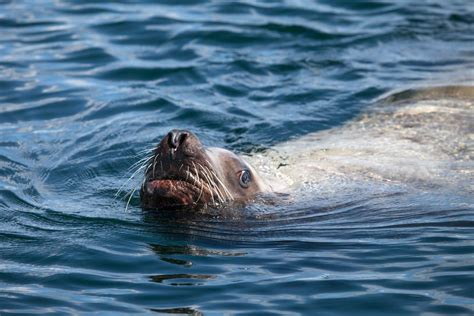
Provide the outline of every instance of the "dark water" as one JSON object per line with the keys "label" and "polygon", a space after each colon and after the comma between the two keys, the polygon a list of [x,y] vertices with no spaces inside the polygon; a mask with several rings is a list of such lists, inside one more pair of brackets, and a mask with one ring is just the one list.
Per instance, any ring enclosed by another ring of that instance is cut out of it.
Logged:
{"label": "dark water", "polygon": [[139,184],[140,175],[127,183],[132,165],[171,128],[188,128],[199,134],[205,143],[244,152],[264,148],[294,136],[341,125],[362,111],[372,100],[389,91],[419,85],[464,83],[474,68],[474,7],[470,1],[201,1],[147,1],[0,1],[0,314],[103,314],[134,313],[274,314],[299,313],[325,315],[472,315],[474,308],[474,222],[472,197],[447,192],[443,194],[386,192],[369,196],[335,196],[329,200],[314,199],[314,205],[303,208],[285,207],[246,211],[229,216],[171,218],[141,211],[135,192],[126,211],[127,194],[115,195],[122,186],[127,193]]}

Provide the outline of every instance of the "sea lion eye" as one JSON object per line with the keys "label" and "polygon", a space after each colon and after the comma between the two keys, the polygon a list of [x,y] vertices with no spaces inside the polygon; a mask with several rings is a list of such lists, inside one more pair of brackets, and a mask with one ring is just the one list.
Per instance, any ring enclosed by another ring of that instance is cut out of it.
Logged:
{"label": "sea lion eye", "polygon": [[251,179],[251,175],[249,170],[242,170],[240,173],[240,177],[239,181],[241,186],[245,188],[246,188],[249,186]]}

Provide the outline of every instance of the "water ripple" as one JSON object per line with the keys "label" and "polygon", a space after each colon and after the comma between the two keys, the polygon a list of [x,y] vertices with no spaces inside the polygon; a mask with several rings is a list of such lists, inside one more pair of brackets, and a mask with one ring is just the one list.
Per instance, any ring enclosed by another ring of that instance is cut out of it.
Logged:
{"label": "water ripple", "polygon": [[29,1],[0,1],[0,252],[0,313],[85,313],[173,313],[184,314],[241,313],[377,315],[382,311],[389,315],[472,315],[474,306],[472,264],[474,222],[472,197],[443,187],[417,191],[403,185],[339,187],[336,194],[313,190],[288,205],[255,205],[196,214],[142,212],[136,190],[142,178],[131,166],[147,155],[170,128],[188,128],[197,133],[205,144],[227,147],[240,152],[260,152],[274,144],[315,131],[341,127],[386,92],[411,87],[472,82],[474,11],[465,1],[407,3],[391,1],[236,1],[230,2],[190,0],[153,2],[145,1],[45,1],[35,6]]}

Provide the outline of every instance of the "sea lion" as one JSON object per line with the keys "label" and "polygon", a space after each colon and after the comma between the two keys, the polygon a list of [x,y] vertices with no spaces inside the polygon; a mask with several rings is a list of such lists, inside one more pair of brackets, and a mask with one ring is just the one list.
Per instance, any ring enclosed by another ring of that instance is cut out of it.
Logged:
{"label": "sea lion", "polygon": [[261,192],[268,191],[268,188],[251,165],[233,152],[220,148],[208,148],[203,145],[195,134],[189,131],[176,129],[169,132],[159,143],[146,167],[145,178],[140,191],[141,203],[143,208],[162,209],[191,208],[198,209],[210,206],[217,207],[232,202],[245,202],[254,198]]}
{"label": "sea lion", "polygon": [[262,195],[272,196],[270,192],[287,192],[293,197],[293,201],[302,200],[303,195],[312,199],[321,198],[325,194],[331,195],[364,190],[375,190],[385,185],[403,185],[407,190],[440,187],[449,187],[459,192],[472,193],[474,121],[474,87],[459,86],[409,90],[391,95],[376,102],[376,106],[366,113],[340,127],[314,133],[276,145],[262,153],[241,157],[225,149],[204,147],[192,132],[181,130],[173,130],[165,136],[156,149],[147,166],[141,192],[142,206],[146,208],[201,208],[209,206],[221,206],[233,201],[246,202]]}

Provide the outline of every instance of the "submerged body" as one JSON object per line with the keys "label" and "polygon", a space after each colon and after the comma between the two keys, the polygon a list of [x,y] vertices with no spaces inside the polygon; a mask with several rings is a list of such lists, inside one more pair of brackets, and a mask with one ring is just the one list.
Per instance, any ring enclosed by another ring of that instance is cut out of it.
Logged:
{"label": "submerged body", "polygon": [[[213,148],[206,149],[193,134],[187,131],[172,131],[162,140],[149,163],[141,193],[143,207],[151,208],[187,207],[200,208],[210,205],[219,206],[231,201],[248,202],[261,193],[276,192],[288,193],[296,199],[303,193],[313,198],[327,194],[337,194],[347,190],[354,190],[366,185],[368,189],[387,184],[422,189],[442,186],[464,191],[468,194],[473,192],[473,178],[474,87],[443,87],[429,89],[407,91],[392,95],[378,103],[372,111],[341,127],[315,133],[277,145],[262,153],[242,158],[226,150]],[[176,133],[186,135],[183,143],[176,148],[170,140],[179,137]]]}
{"label": "submerged body", "polygon": [[447,186],[464,190],[468,193],[473,191],[474,161],[474,87],[442,87],[412,91],[407,91],[389,96],[376,104],[372,110],[346,125],[329,130],[311,134],[275,146],[263,154],[248,157],[261,173],[263,177],[272,183],[275,190],[290,192],[298,191],[303,186],[325,190],[337,189],[342,183],[350,185],[358,182],[395,183],[420,188]]}

